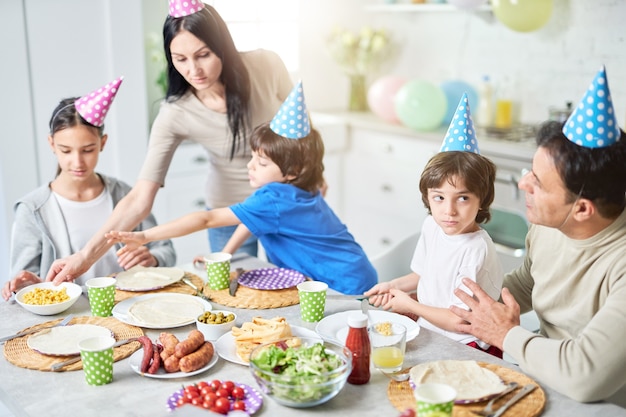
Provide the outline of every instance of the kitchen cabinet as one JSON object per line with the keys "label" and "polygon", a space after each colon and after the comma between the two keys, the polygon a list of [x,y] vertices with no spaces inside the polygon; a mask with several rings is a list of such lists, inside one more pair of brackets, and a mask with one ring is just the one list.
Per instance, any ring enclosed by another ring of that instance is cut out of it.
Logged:
{"label": "kitchen cabinet", "polygon": [[[201,145],[189,143],[183,143],[176,149],[165,181],[165,185],[157,194],[152,211],[159,224],[173,220],[192,212],[206,209],[204,194],[204,186],[206,179],[208,163],[208,155]],[[196,255],[205,255],[209,253],[208,236],[206,230],[197,232],[172,239],[177,255],[177,260],[179,264],[191,262]]]}
{"label": "kitchen cabinet", "polygon": [[415,137],[388,133],[383,131],[354,127],[350,129],[350,149],[345,158],[346,170],[343,182],[344,191],[345,221],[357,240],[364,248],[370,257],[396,244],[409,234],[419,231],[427,212],[421,200],[419,189],[419,181],[422,170],[430,158],[438,149],[434,143]]}

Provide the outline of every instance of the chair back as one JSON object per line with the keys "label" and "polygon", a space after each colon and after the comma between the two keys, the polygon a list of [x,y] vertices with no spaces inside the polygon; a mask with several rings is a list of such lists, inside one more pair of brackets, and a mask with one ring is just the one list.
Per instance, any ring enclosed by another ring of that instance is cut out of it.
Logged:
{"label": "chair back", "polygon": [[389,281],[393,279],[407,274],[411,272],[410,265],[420,234],[419,231],[406,237],[395,245],[384,251],[371,259],[371,262],[378,274],[378,281],[381,282]]}

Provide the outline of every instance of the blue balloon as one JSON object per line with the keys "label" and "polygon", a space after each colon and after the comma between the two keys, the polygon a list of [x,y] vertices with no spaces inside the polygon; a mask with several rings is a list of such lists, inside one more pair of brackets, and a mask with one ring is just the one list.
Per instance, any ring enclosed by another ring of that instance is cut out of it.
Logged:
{"label": "blue balloon", "polygon": [[457,105],[463,94],[463,93],[467,93],[472,118],[475,119],[475,115],[478,110],[478,103],[479,99],[478,94],[474,87],[467,83],[461,80],[452,80],[441,83],[440,87],[446,96],[448,105],[445,115],[442,122],[442,125],[449,125],[455,113]]}

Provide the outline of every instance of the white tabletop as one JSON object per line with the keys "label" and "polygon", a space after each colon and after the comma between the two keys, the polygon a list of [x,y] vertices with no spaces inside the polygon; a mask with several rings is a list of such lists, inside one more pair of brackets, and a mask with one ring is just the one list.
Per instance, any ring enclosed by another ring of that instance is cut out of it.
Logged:
{"label": "white tabletop", "polygon": [[[25,369],[13,365],[6,360],[0,360],[0,401],[16,416],[121,416],[175,416],[210,415],[209,413],[191,406],[182,408],[173,413],[167,411],[167,398],[184,385],[204,380],[227,379],[257,387],[248,367],[235,364],[220,358],[217,364],[206,372],[195,376],[177,379],[153,379],[140,376],[130,368],[128,358],[114,363],[114,381],[106,386],[87,386],[82,370],[56,373]],[[300,416],[330,414],[349,416],[395,417],[400,414],[392,405],[387,396],[388,379],[374,370],[369,384],[358,386],[347,384],[341,392],[329,402],[310,409],[295,409],[282,406],[265,396],[264,405],[255,416]],[[417,337],[407,344],[406,365],[442,359],[469,359],[500,364],[518,370],[515,366],[435,333],[422,329]],[[27,327],[72,313],[78,316],[90,315],[87,299],[83,296],[71,309],[57,316],[37,316],[14,304],[0,301],[0,336],[12,334]],[[606,403],[582,404],[572,400],[543,385],[547,398],[547,403],[542,416],[548,417],[555,416],[625,416],[626,410]],[[237,326],[257,315],[264,317],[284,316],[292,325],[315,329],[315,324],[301,321],[299,313],[299,305],[269,310],[229,309],[238,312]],[[359,301],[327,300],[325,316],[343,311],[359,309]],[[256,268],[268,265],[257,259],[249,258],[234,262],[231,267]],[[172,329],[178,337],[186,337],[195,325]],[[149,330],[145,333],[155,341],[161,330]],[[197,269],[191,272],[201,274]],[[222,307],[214,303],[215,308]]]}

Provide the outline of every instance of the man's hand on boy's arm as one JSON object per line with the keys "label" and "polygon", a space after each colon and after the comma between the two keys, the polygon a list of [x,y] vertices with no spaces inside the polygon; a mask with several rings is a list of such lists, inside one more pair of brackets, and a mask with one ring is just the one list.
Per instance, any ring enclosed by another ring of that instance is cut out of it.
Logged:
{"label": "man's hand on boy's arm", "polygon": [[520,309],[519,305],[507,288],[503,288],[501,296],[504,303],[500,303],[492,298],[475,282],[465,277],[462,283],[473,293],[473,297],[457,287],[454,292],[457,297],[469,307],[469,311],[451,305],[450,310],[466,322],[456,325],[456,331],[471,334],[489,344],[502,349],[504,339],[509,330],[520,324]]}

